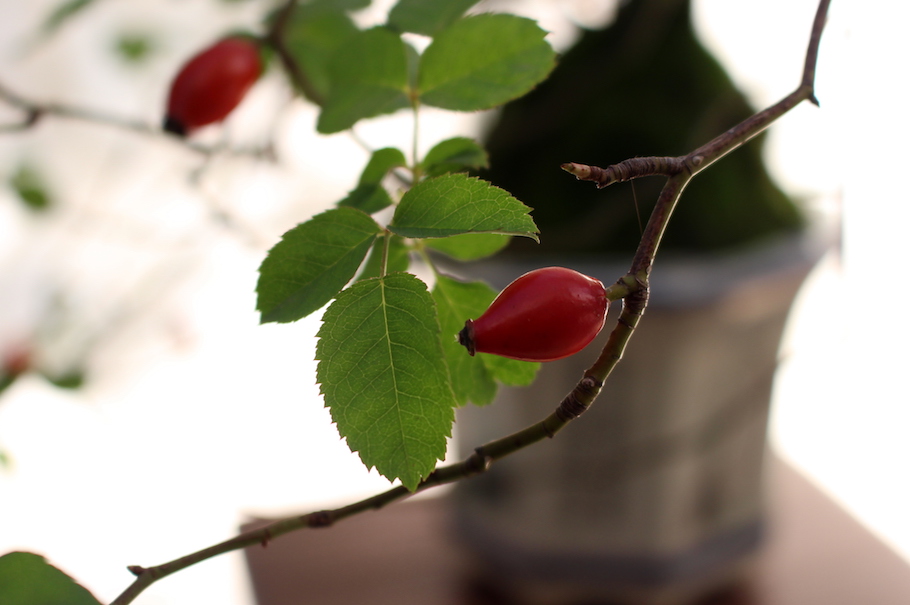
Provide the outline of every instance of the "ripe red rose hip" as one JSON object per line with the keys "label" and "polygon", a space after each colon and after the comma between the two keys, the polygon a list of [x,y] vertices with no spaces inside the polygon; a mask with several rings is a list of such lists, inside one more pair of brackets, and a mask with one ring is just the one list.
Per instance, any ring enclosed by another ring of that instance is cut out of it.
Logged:
{"label": "ripe red rose hip", "polygon": [[600,281],[569,269],[560,267],[548,267],[532,271],[521,276],[506,287],[478,319],[466,321],[464,329],[459,333],[459,341],[473,356],[477,351],[525,361],[552,361],[577,353],[592,341],[603,327],[608,304],[604,287]]}
{"label": "ripe red rose hip", "polygon": [[185,137],[198,128],[224,120],[239,103],[261,74],[262,64],[258,47],[252,40],[240,37],[232,37],[220,41],[190,59],[178,73],[171,86],[164,125],[166,131]]}

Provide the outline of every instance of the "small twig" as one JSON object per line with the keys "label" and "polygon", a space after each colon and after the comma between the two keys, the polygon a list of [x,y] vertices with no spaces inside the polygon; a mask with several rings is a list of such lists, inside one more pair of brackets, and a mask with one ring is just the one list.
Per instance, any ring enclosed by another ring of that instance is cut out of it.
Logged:
{"label": "small twig", "polygon": [[143,135],[164,137],[194,152],[208,157],[216,155],[229,155],[244,156],[269,161],[276,160],[272,144],[263,147],[243,148],[232,148],[222,144],[211,146],[202,145],[188,140],[175,137],[163,131],[160,127],[136,120],[128,119],[94,110],[58,103],[40,103],[27,99],[0,83],[0,99],[9,105],[24,112],[25,116],[22,122],[0,126],[0,133],[22,132],[36,126],[46,115],[109,126]]}
{"label": "small twig", "polygon": [[291,81],[301,94],[314,103],[321,106],[324,100],[311,81],[289,50],[284,40],[284,34],[297,5],[297,0],[287,0],[278,12],[269,30],[263,40],[274,49]]}
{"label": "small twig", "polygon": [[595,182],[598,188],[603,188],[613,184],[648,176],[662,175],[669,176],[680,172],[685,168],[680,157],[644,157],[642,158],[632,158],[604,168],[571,162],[561,165],[562,169],[576,176],[580,180]]}

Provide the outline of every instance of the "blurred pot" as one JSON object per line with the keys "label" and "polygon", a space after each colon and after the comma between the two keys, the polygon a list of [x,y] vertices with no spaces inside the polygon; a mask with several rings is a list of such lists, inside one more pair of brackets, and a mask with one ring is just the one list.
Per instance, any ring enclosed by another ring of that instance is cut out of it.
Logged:
{"label": "blurred pot", "polygon": [[[456,531],[483,581],[528,603],[682,603],[736,581],[761,543],[764,526],[763,466],[770,399],[781,337],[796,293],[826,247],[818,240],[802,234],[724,256],[659,261],[653,273],[651,302],[623,358],[590,410],[550,441],[533,446],[497,463],[484,475],[460,484],[454,494]],[[456,433],[462,457],[476,446],[534,423],[552,411],[596,357],[619,310],[613,306],[603,334],[578,356],[545,364],[533,388],[504,388],[492,406],[482,409],[471,406],[458,410]],[[527,270],[544,265],[538,260],[490,263],[473,271],[499,288]],[[628,269],[624,265],[574,263],[570,267],[611,283]]]}

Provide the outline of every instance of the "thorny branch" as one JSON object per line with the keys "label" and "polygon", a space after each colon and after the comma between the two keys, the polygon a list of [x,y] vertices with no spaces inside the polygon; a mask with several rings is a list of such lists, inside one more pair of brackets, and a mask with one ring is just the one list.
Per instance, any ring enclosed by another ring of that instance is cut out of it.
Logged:
{"label": "thorny branch", "polygon": [[[434,487],[454,482],[486,471],[494,462],[531,444],[553,436],[590,407],[621,357],[646,307],[648,300],[648,277],[663,233],[684,187],[698,172],[758,134],[782,115],[804,100],[818,104],[813,89],[819,42],[831,0],[821,0],[813,25],[802,79],[798,88],[778,103],[758,113],[687,155],[676,157],[635,158],[604,169],[575,163],[566,164],[562,167],[582,180],[591,180],[601,187],[617,182],[650,175],[666,175],[668,179],[658,199],[628,273],[607,289],[607,296],[611,301],[623,299],[623,310],[600,356],[579,382],[550,415],[539,422],[513,434],[480,446],[462,462],[437,468],[412,492],[401,486],[343,507],[282,519],[194,553],[154,567],[130,566],[129,570],[138,578],[110,605],[126,605],[155,581],[199,562],[227,552],[255,545],[263,545],[284,534],[303,528],[326,527],[355,514],[376,509]],[[286,11],[293,10],[294,0],[288,0]]]}

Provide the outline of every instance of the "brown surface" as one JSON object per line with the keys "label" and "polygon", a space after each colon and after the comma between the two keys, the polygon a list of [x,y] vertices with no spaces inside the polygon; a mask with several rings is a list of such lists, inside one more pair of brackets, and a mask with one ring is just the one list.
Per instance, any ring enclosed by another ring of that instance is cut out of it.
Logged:
{"label": "brown surface", "polygon": [[[515,604],[465,581],[465,560],[448,533],[445,498],[404,502],[377,512],[362,514],[328,529],[303,531],[277,539],[265,548],[247,549],[247,557],[259,605],[405,605],[474,605]],[[772,532],[749,584],[703,601],[700,605],[907,605],[910,601],[910,567],[802,476],[782,463],[772,464]]]}

